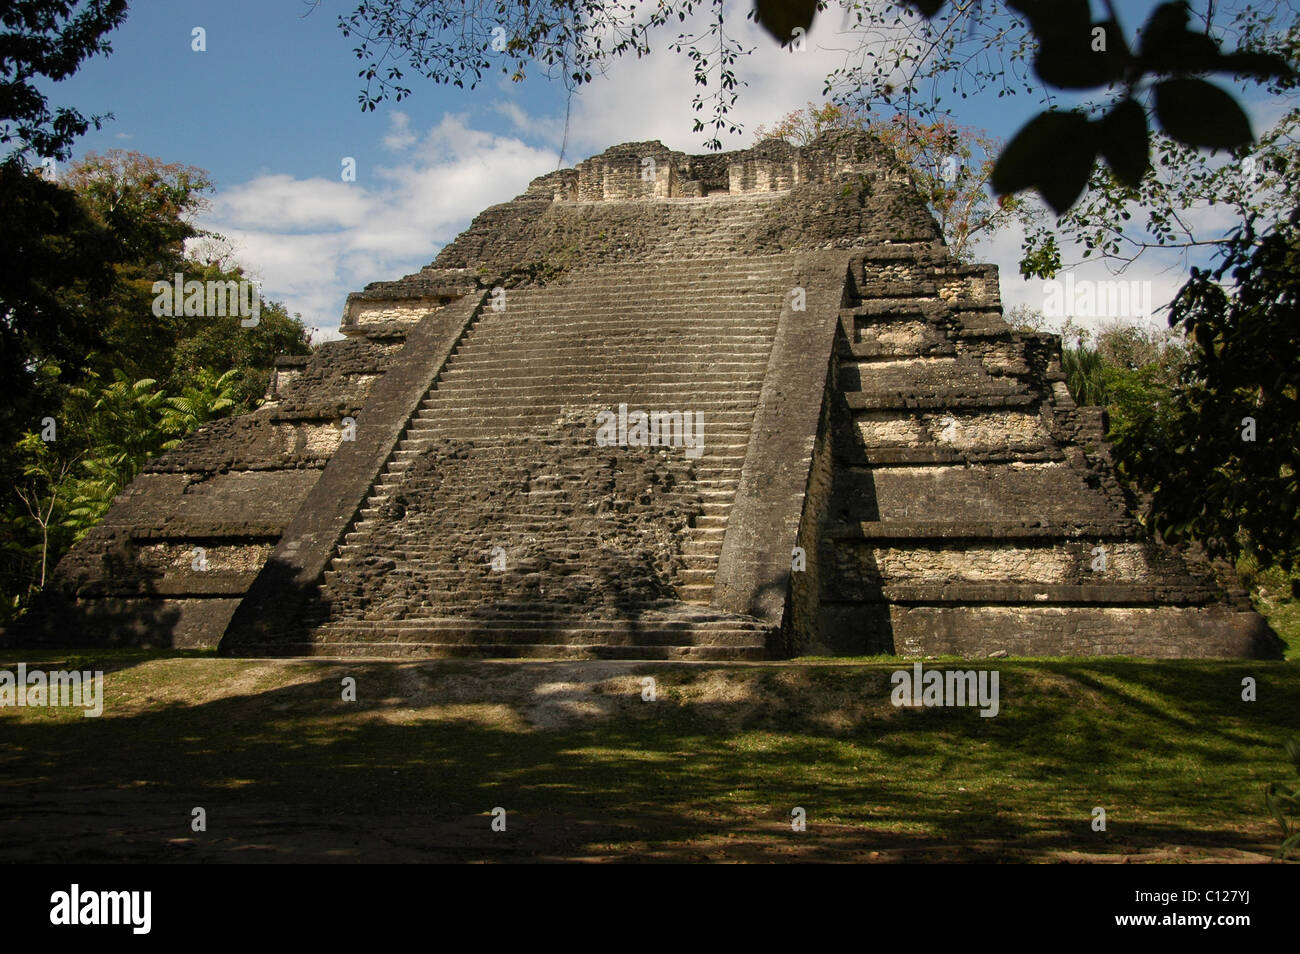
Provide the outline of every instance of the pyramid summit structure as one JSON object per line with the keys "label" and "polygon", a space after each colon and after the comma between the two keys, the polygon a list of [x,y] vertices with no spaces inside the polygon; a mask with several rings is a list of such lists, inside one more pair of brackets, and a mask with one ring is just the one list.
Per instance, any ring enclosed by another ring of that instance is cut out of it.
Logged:
{"label": "pyramid summit structure", "polygon": [[765,660],[802,654],[1276,656],[1280,645],[1231,575],[1145,534],[1109,464],[1101,409],[1075,406],[1065,386],[1057,337],[1013,331],[1002,318],[996,268],[955,261],[902,166],[868,134],[837,131],[801,148],[771,140],[745,151],[691,157],[654,142],[626,144],[533,181],[522,196],[487,210],[420,272],[349,295],[338,341],[278,363],[262,408],[206,426],[145,468],[95,529],[61,561],[33,640],[204,647],[246,655],[423,656],[451,655]]}

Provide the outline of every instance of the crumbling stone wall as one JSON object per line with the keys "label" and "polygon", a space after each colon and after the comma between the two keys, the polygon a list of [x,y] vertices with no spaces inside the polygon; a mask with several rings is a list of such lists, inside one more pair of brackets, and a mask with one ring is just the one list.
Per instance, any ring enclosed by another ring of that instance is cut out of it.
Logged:
{"label": "crumbling stone wall", "polygon": [[[433,268],[467,270],[483,276],[514,276],[516,281],[552,280],[572,268],[623,262],[669,260],[710,255],[767,254],[820,249],[846,249],[886,243],[943,241],[938,227],[909,185],[907,173],[868,136],[838,133],[802,150],[771,140],[746,151],[690,158],[653,142],[621,145],[573,169],[541,178],[524,195],[479,214],[468,229],[439,253]],[[676,202],[647,201],[657,196],[655,183],[641,181],[642,158],[654,158],[656,170],[670,165],[679,181],[698,183]]]}
{"label": "crumbling stone wall", "polygon": [[372,530],[365,561],[330,591],[330,619],[403,619],[452,613],[475,617],[508,616],[520,604],[537,614],[550,610],[577,618],[623,613],[650,603],[674,601],[673,576],[679,569],[687,529],[701,510],[690,461],[677,452],[651,447],[594,447],[596,407],[569,408],[555,425],[536,428],[505,446],[453,440],[439,441],[408,470],[402,488],[385,506]]}

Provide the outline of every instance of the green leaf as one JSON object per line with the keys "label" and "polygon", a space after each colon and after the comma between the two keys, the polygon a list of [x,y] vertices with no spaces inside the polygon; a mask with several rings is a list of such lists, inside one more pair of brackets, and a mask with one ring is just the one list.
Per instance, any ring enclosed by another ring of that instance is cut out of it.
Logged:
{"label": "green leaf", "polygon": [[[1097,24],[1085,23],[1068,32],[1040,35],[1039,50],[1034,62],[1035,73],[1046,83],[1061,89],[1088,89],[1110,84],[1121,79],[1130,62],[1130,56],[1118,24],[1113,21]],[[1097,29],[1105,30],[1105,50],[1093,50],[1093,31]]]}
{"label": "green leaf", "polygon": [[1289,855],[1291,851],[1300,848],[1300,832],[1297,832],[1286,839],[1279,848],[1275,856],[1280,859],[1284,859]]}
{"label": "green leaf", "polygon": [[1222,56],[1216,69],[1250,77],[1261,81],[1273,78],[1290,78],[1296,76],[1290,65],[1283,57],[1272,54],[1253,52],[1237,52]]}
{"label": "green leaf", "polygon": [[1293,738],[1289,738],[1284,741],[1284,747],[1293,764],[1300,768],[1300,740]]}
{"label": "green leaf", "polygon": [[1128,187],[1136,189],[1151,167],[1149,155],[1149,133],[1145,112],[1141,105],[1130,97],[1119,104],[1093,126],[1097,134],[1099,151],[1119,180]]}
{"label": "green leaf", "polygon": [[1183,2],[1164,3],[1153,11],[1142,31],[1139,51],[1146,70],[1155,72],[1186,71],[1200,72],[1217,69],[1221,57],[1217,43],[1205,34],[1187,30],[1189,15],[1187,4]]}
{"label": "green leaf", "polygon": [[932,19],[942,8],[948,0],[906,0],[908,6],[912,7],[928,19]]}
{"label": "green leaf", "polygon": [[1027,19],[1034,33],[1041,41],[1047,38],[1085,33],[1091,20],[1091,15],[1088,0],[1008,0],[1008,6],[1020,13]]}
{"label": "green leaf", "polygon": [[1252,144],[1254,139],[1247,115],[1230,95],[1218,87],[1199,79],[1172,79],[1157,84],[1155,88],[1155,111],[1164,129],[1172,138],[1192,147],[1216,149],[1231,149]]}
{"label": "green leaf", "polygon": [[1068,210],[1083,192],[1095,159],[1096,144],[1090,132],[1087,118],[1079,111],[1041,113],[1022,128],[1000,153],[991,177],[991,184],[997,194],[1009,194],[1035,187],[1058,216]]}
{"label": "green leaf", "polygon": [[780,45],[785,46],[793,41],[793,32],[796,28],[809,29],[818,11],[818,0],[755,0],[754,18]]}

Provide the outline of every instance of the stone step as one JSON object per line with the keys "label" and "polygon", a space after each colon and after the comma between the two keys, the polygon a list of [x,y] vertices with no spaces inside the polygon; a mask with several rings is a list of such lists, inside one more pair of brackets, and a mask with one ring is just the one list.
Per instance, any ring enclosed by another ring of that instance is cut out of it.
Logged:
{"label": "stone step", "polygon": [[749,430],[749,419],[759,402],[752,393],[736,394],[719,387],[707,391],[693,389],[688,379],[677,382],[672,394],[645,394],[638,390],[577,387],[566,392],[563,386],[538,387],[519,396],[497,399],[479,394],[460,393],[455,388],[439,392],[440,398],[418,408],[411,421],[416,422],[450,414],[459,414],[486,424],[505,418],[544,418],[543,423],[549,425],[557,423],[561,413],[580,413],[594,424],[598,414],[608,411],[618,416],[621,405],[625,405],[629,415],[636,413],[667,415],[700,412],[722,429],[728,427],[727,416],[734,417],[731,428]]}
{"label": "stone step", "polygon": [[894,446],[871,446],[863,450],[864,459],[858,463],[842,462],[841,466],[893,467],[942,465],[947,464],[987,464],[1037,462],[1058,462],[1067,459],[1064,451],[1056,444],[1045,448],[1039,444],[1009,442],[1005,445],[984,450],[959,448],[940,444],[917,446],[898,445]]}
{"label": "stone step", "polygon": [[931,392],[912,395],[900,393],[875,394],[852,391],[844,394],[849,410],[926,410],[949,411],[983,408],[1030,408],[1040,404],[1042,397],[1034,393],[998,393],[984,390],[974,391]]}
{"label": "stone step", "polygon": [[768,274],[754,277],[732,277],[731,282],[744,283],[743,287],[712,282],[672,282],[655,285],[645,282],[612,280],[603,282],[597,290],[574,285],[505,289],[504,296],[489,297],[481,316],[493,318],[552,312],[576,316],[644,313],[648,308],[670,314],[682,307],[701,314],[711,312],[724,313],[740,309],[775,304],[779,310],[789,291],[788,285],[777,276]]}
{"label": "stone step", "polygon": [[842,360],[849,359],[868,361],[913,356],[919,357],[926,356],[954,356],[958,353],[956,347],[952,342],[945,340],[929,340],[913,342],[905,340],[895,342],[865,341],[853,342],[841,338],[838,347],[838,353]]}
{"label": "stone step", "polygon": [[490,401],[449,390],[437,392],[440,398],[419,409],[414,420],[422,420],[424,416],[447,411],[467,412],[474,411],[492,411],[493,418],[550,415],[549,424],[562,408],[583,405],[617,413],[621,404],[627,404],[629,414],[637,411],[667,413],[698,410],[702,413],[727,414],[752,413],[758,401],[748,395],[730,395],[723,392],[702,393],[679,389],[675,398],[656,402],[668,406],[662,407],[650,404],[638,393],[589,393],[580,395],[570,392],[566,400],[557,397],[560,388],[539,388],[530,395],[527,405],[521,402]]}
{"label": "stone step", "polygon": [[[536,575],[543,579],[563,579],[567,583],[578,581],[598,586],[603,579],[584,572],[588,565],[575,558],[567,562],[518,555],[532,551],[506,549],[506,568],[499,571],[492,569],[486,540],[474,553],[474,558],[458,562],[433,562],[424,554],[385,549],[381,551],[353,545],[343,548],[327,573],[326,583],[333,587],[342,580],[339,575],[368,565],[367,558],[405,561],[407,565],[398,566],[389,571],[392,576],[416,578],[427,588],[426,596],[454,595],[459,591],[482,591],[485,587],[497,590],[509,583],[514,584],[522,578]],[[712,583],[713,571],[709,566],[683,567],[678,573],[696,575],[676,577],[680,583]],[[494,607],[501,608],[498,591]]]}
{"label": "stone step", "polygon": [[[450,416],[440,420],[431,418],[421,419],[410,426],[397,449],[405,450],[428,445],[437,440],[456,441],[480,439],[485,442],[502,436],[503,430],[507,436],[529,431],[554,419],[552,415],[535,418],[517,419],[501,424],[476,424],[470,417],[463,420]],[[724,422],[717,421],[711,422],[706,416],[704,432],[704,456],[714,463],[733,457],[743,458],[747,445],[736,442],[736,428],[724,426]],[[590,452],[593,448],[606,449],[596,443],[595,424],[593,420],[590,441],[569,447],[576,453]],[[664,445],[664,449],[681,449],[671,445]],[[711,425],[717,427],[719,433],[713,434]],[[607,445],[614,448],[622,445]]]}
{"label": "stone step", "polygon": [[[450,388],[434,391],[421,404],[417,412],[444,406],[447,402],[483,408],[517,405],[520,401],[534,401],[541,395],[548,397],[548,404],[557,407],[572,406],[580,402],[591,406],[590,389],[575,394],[573,389],[564,394],[565,385],[541,384],[515,386],[504,384],[496,387]],[[596,403],[610,403],[615,411],[619,403],[629,404],[629,410],[658,410],[678,405],[684,395],[681,381],[647,388],[643,385],[630,394],[626,389],[602,395],[606,400]],[[702,394],[697,391],[694,396],[705,398],[698,403],[714,406],[751,407],[757,406],[760,388],[736,382],[724,388],[713,388]],[[621,394],[620,401],[608,400]]]}
{"label": "stone step", "polygon": [[[1107,605],[1120,606],[1165,605],[1200,605],[1215,600],[1215,588],[1203,585],[1156,584],[1101,582],[1090,584],[995,582],[950,582],[931,584],[906,581],[891,581],[879,585],[879,598],[856,601],[868,605],[883,603],[928,605],[997,604],[1031,606]],[[823,602],[846,602],[834,599],[841,592],[823,590]]]}
{"label": "stone step", "polygon": [[[588,274],[595,273],[620,279],[630,276],[642,275],[649,284],[670,277],[685,275],[695,275],[702,281],[713,281],[720,277],[734,278],[738,273],[747,276],[772,268],[788,269],[792,266],[790,253],[774,253],[739,257],[732,255],[696,256],[676,262],[617,261],[588,266],[565,273],[563,278],[547,286],[547,290],[557,290],[576,284],[585,284],[583,277]],[[753,214],[761,216],[762,210],[754,210]],[[691,201],[674,198],[674,202]]]}
{"label": "stone step", "polygon": [[284,644],[283,652],[289,654],[349,658],[485,658],[666,660],[722,662],[741,661],[760,661],[766,658],[765,648],[757,644],[725,645],[657,645],[590,643],[571,645],[560,643],[495,643],[482,638],[472,642],[451,644],[428,641],[370,641],[362,635],[341,630],[331,634],[328,640]]}
{"label": "stone step", "polygon": [[[526,327],[517,332],[497,328],[484,330],[472,336],[456,350],[456,360],[486,354],[512,356],[540,350],[542,346],[560,353],[575,351],[586,353],[595,350],[607,353],[614,347],[632,349],[641,346],[671,346],[677,350],[707,347],[744,353],[769,348],[772,340],[772,328],[755,328],[753,320],[737,320],[734,327],[702,328],[699,322],[683,321],[681,330],[675,330],[656,321],[654,329],[629,327],[627,318],[602,324],[594,323],[542,331]],[[555,317],[547,314],[545,319],[549,324]]]}
{"label": "stone step", "polygon": [[[427,447],[439,439],[450,442],[473,441],[481,437],[487,439],[500,433],[500,429],[468,424],[457,424],[452,420],[437,423],[427,422],[418,429],[410,429],[398,450],[413,450],[420,447]],[[744,463],[746,446],[735,443],[724,443],[721,434],[716,442],[711,441],[706,425],[703,453],[691,459],[695,474],[698,478],[731,477],[736,474],[711,472],[710,468],[740,467]],[[576,452],[590,452],[596,450],[615,450],[622,445],[598,446],[593,435],[591,442],[576,448]],[[678,452],[684,457],[689,447],[671,445],[646,446],[644,450]],[[641,450],[641,447],[627,446],[624,450]],[[529,429],[526,423],[520,425],[520,430]],[[486,467],[486,463],[477,467]]]}
{"label": "stone step", "polygon": [[[702,289],[684,289],[676,294],[643,296],[637,290],[624,286],[611,286],[601,297],[589,296],[550,297],[534,299],[507,292],[504,310],[494,311],[488,304],[482,313],[474,331],[518,331],[565,328],[570,325],[597,324],[623,322],[619,337],[662,330],[686,330],[696,333],[706,333],[713,328],[725,331],[743,331],[750,326],[773,325],[789,295],[786,285],[765,285],[744,293],[715,293]],[[655,318],[654,324],[645,323],[648,317]]]}
{"label": "stone step", "polygon": [[863,319],[894,321],[909,321],[919,319],[929,321],[944,317],[952,309],[952,302],[940,298],[932,291],[930,294],[904,297],[865,298],[852,307],[841,311],[842,321],[852,321],[856,325]]}
{"label": "stone step", "polygon": [[[500,435],[485,435],[480,443],[467,444],[462,437],[446,436],[441,428],[429,427],[402,440],[394,454],[405,454],[398,461],[412,461],[426,455],[439,443],[456,447],[457,452],[464,455],[461,468],[464,472],[486,474],[499,468],[502,459],[510,454],[509,448],[504,449],[492,439]],[[734,484],[739,475],[728,470],[743,463],[746,445],[732,442],[732,438],[722,434],[716,435],[716,441],[706,432],[705,451],[700,457],[693,459],[694,485],[700,488],[725,489],[727,480]],[[557,446],[557,452],[563,451],[573,455],[573,466],[578,469],[580,456],[596,449],[605,450],[596,443],[593,436],[590,441],[575,445]],[[669,445],[652,449],[685,453],[685,449]]]}
{"label": "stone step", "polygon": [[[664,618],[653,610],[642,614],[633,606],[626,617],[602,618],[569,617],[562,620],[573,632],[650,636],[656,639],[706,638],[712,635],[731,636],[740,632],[756,636],[767,632],[771,626],[757,619],[718,613],[706,613],[694,618]],[[504,637],[531,633],[533,639],[555,628],[557,620],[553,618],[510,617],[506,618],[468,618],[461,616],[431,616],[396,619],[351,619],[320,627],[324,631],[342,627],[373,632],[398,633],[425,632],[452,635],[470,628],[501,631]]]}
{"label": "stone step", "polygon": [[740,384],[751,387],[762,366],[756,369],[754,360],[741,361],[715,360],[702,356],[698,359],[703,369],[698,371],[687,362],[668,368],[649,365],[644,357],[629,358],[622,363],[602,359],[599,365],[578,368],[560,367],[542,372],[537,364],[516,363],[501,359],[449,366],[440,377],[435,390],[446,390],[453,382],[463,385],[471,383],[489,389],[506,380],[517,387],[572,379],[573,383],[627,390],[629,374],[642,387],[659,384],[681,384],[684,376],[689,376],[687,383],[699,388]]}
{"label": "stone step", "polygon": [[842,470],[836,477],[831,506],[834,513],[862,514],[857,519],[907,520],[940,517],[944,520],[1011,520],[1069,524],[1079,521],[1103,522],[1117,515],[1113,505],[1099,489],[1089,486],[1082,473],[1063,463],[972,464],[965,462],[954,465],[858,468]]}
{"label": "stone step", "polygon": [[674,577],[681,586],[700,585],[706,585],[711,589],[713,585],[717,567],[710,568],[706,567],[702,568],[698,567],[678,570]]}
{"label": "stone step", "polygon": [[550,299],[592,294],[592,288],[605,290],[604,300],[609,300],[609,290],[615,288],[634,288],[652,293],[656,297],[683,289],[730,289],[780,281],[791,274],[791,263],[787,257],[765,261],[751,259],[748,264],[738,262],[734,256],[717,256],[712,261],[668,262],[652,266],[612,263],[567,273],[562,279],[543,286],[535,285],[506,289],[506,294]]}
{"label": "stone step", "polygon": [[1080,522],[1070,525],[1007,521],[955,521],[940,519],[929,521],[890,521],[832,522],[826,528],[827,539],[850,541],[902,541],[935,540],[956,545],[969,540],[1004,540],[1039,539],[1048,541],[1095,540],[1131,540],[1140,538],[1140,527],[1126,518],[1112,521]]}
{"label": "stone step", "polygon": [[452,357],[442,377],[458,372],[473,371],[485,374],[517,370],[538,373],[538,369],[601,372],[608,377],[612,372],[639,371],[650,374],[666,374],[680,368],[705,371],[716,368],[712,373],[752,369],[756,363],[761,371],[770,354],[770,343],[764,342],[748,345],[725,342],[677,342],[644,340],[621,349],[619,358],[611,359],[606,348],[598,342],[551,349],[539,346],[519,346],[511,349],[493,348],[467,350]]}
{"label": "stone step", "polygon": [[[467,408],[448,407],[426,412],[412,422],[405,435],[412,440],[439,436],[464,438],[467,434],[514,434],[542,427],[553,422],[559,413],[559,408],[539,408],[534,413],[507,416],[494,414],[486,421],[483,414]],[[703,415],[702,419],[693,417],[688,429],[683,418],[680,425],[667,420],[660,424],[660,439],[684,445],[698,434],[702,436],[706,450],[725,447],[743,447],[735,441],[736,432],[752,420],[754,410],[726,410],[688,407],[684,410]],[[590,436],[591,446],[596,446],[598,427],[594,417],[585,429]],[[647,440],[651,434],[648,419],[645,423]],[[618,437],[610,428],[607,432],[610,437]],[[633,426],[629,421],[629,435]]]}
{"label": "stone step", "polygon": [[[683,316],[679,326],[658,322],[653,315],[641,314],[579,323],[565,323],[553,315],[530,316],[527,322],[520,321],[518,328],[488,323],[477,326],[460,344],[452,356],[453,360],[491,354],[506,359],[537,352],[542,345],[554,344],[557,351],[582,352],[598,351],[611,360],[635,355],[647,347],[663,348],[668,352],[684,353],[707,348],[724,355],[728,352],[748,354],[769,346],[777,322],[748,313],[712,328],[708,315]],[[553,330],[549,333],[536,331],[537,324],[546,324]]]}

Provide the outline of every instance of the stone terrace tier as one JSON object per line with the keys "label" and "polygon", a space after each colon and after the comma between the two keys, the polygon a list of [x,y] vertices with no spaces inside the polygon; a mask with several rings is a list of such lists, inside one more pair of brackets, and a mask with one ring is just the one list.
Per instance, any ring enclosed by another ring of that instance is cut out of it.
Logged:
{"label": "stone terrace tier", "polygon": [[1205,656],[1273,655],[1278,643],[1233,579],[1221,580],[1207,563],[1151,540],[1132,518],[1106,454],[1099,408],[1077,408],[1065,387],[1055,336],[1013,334],[1000,317],[995,270],[889,249],[863,255],[853,262],[857,301],[840,312],[832,419],[827,431],[832,478],[818,542],[818,615],[810,635],[829,651],[842,653]]}

